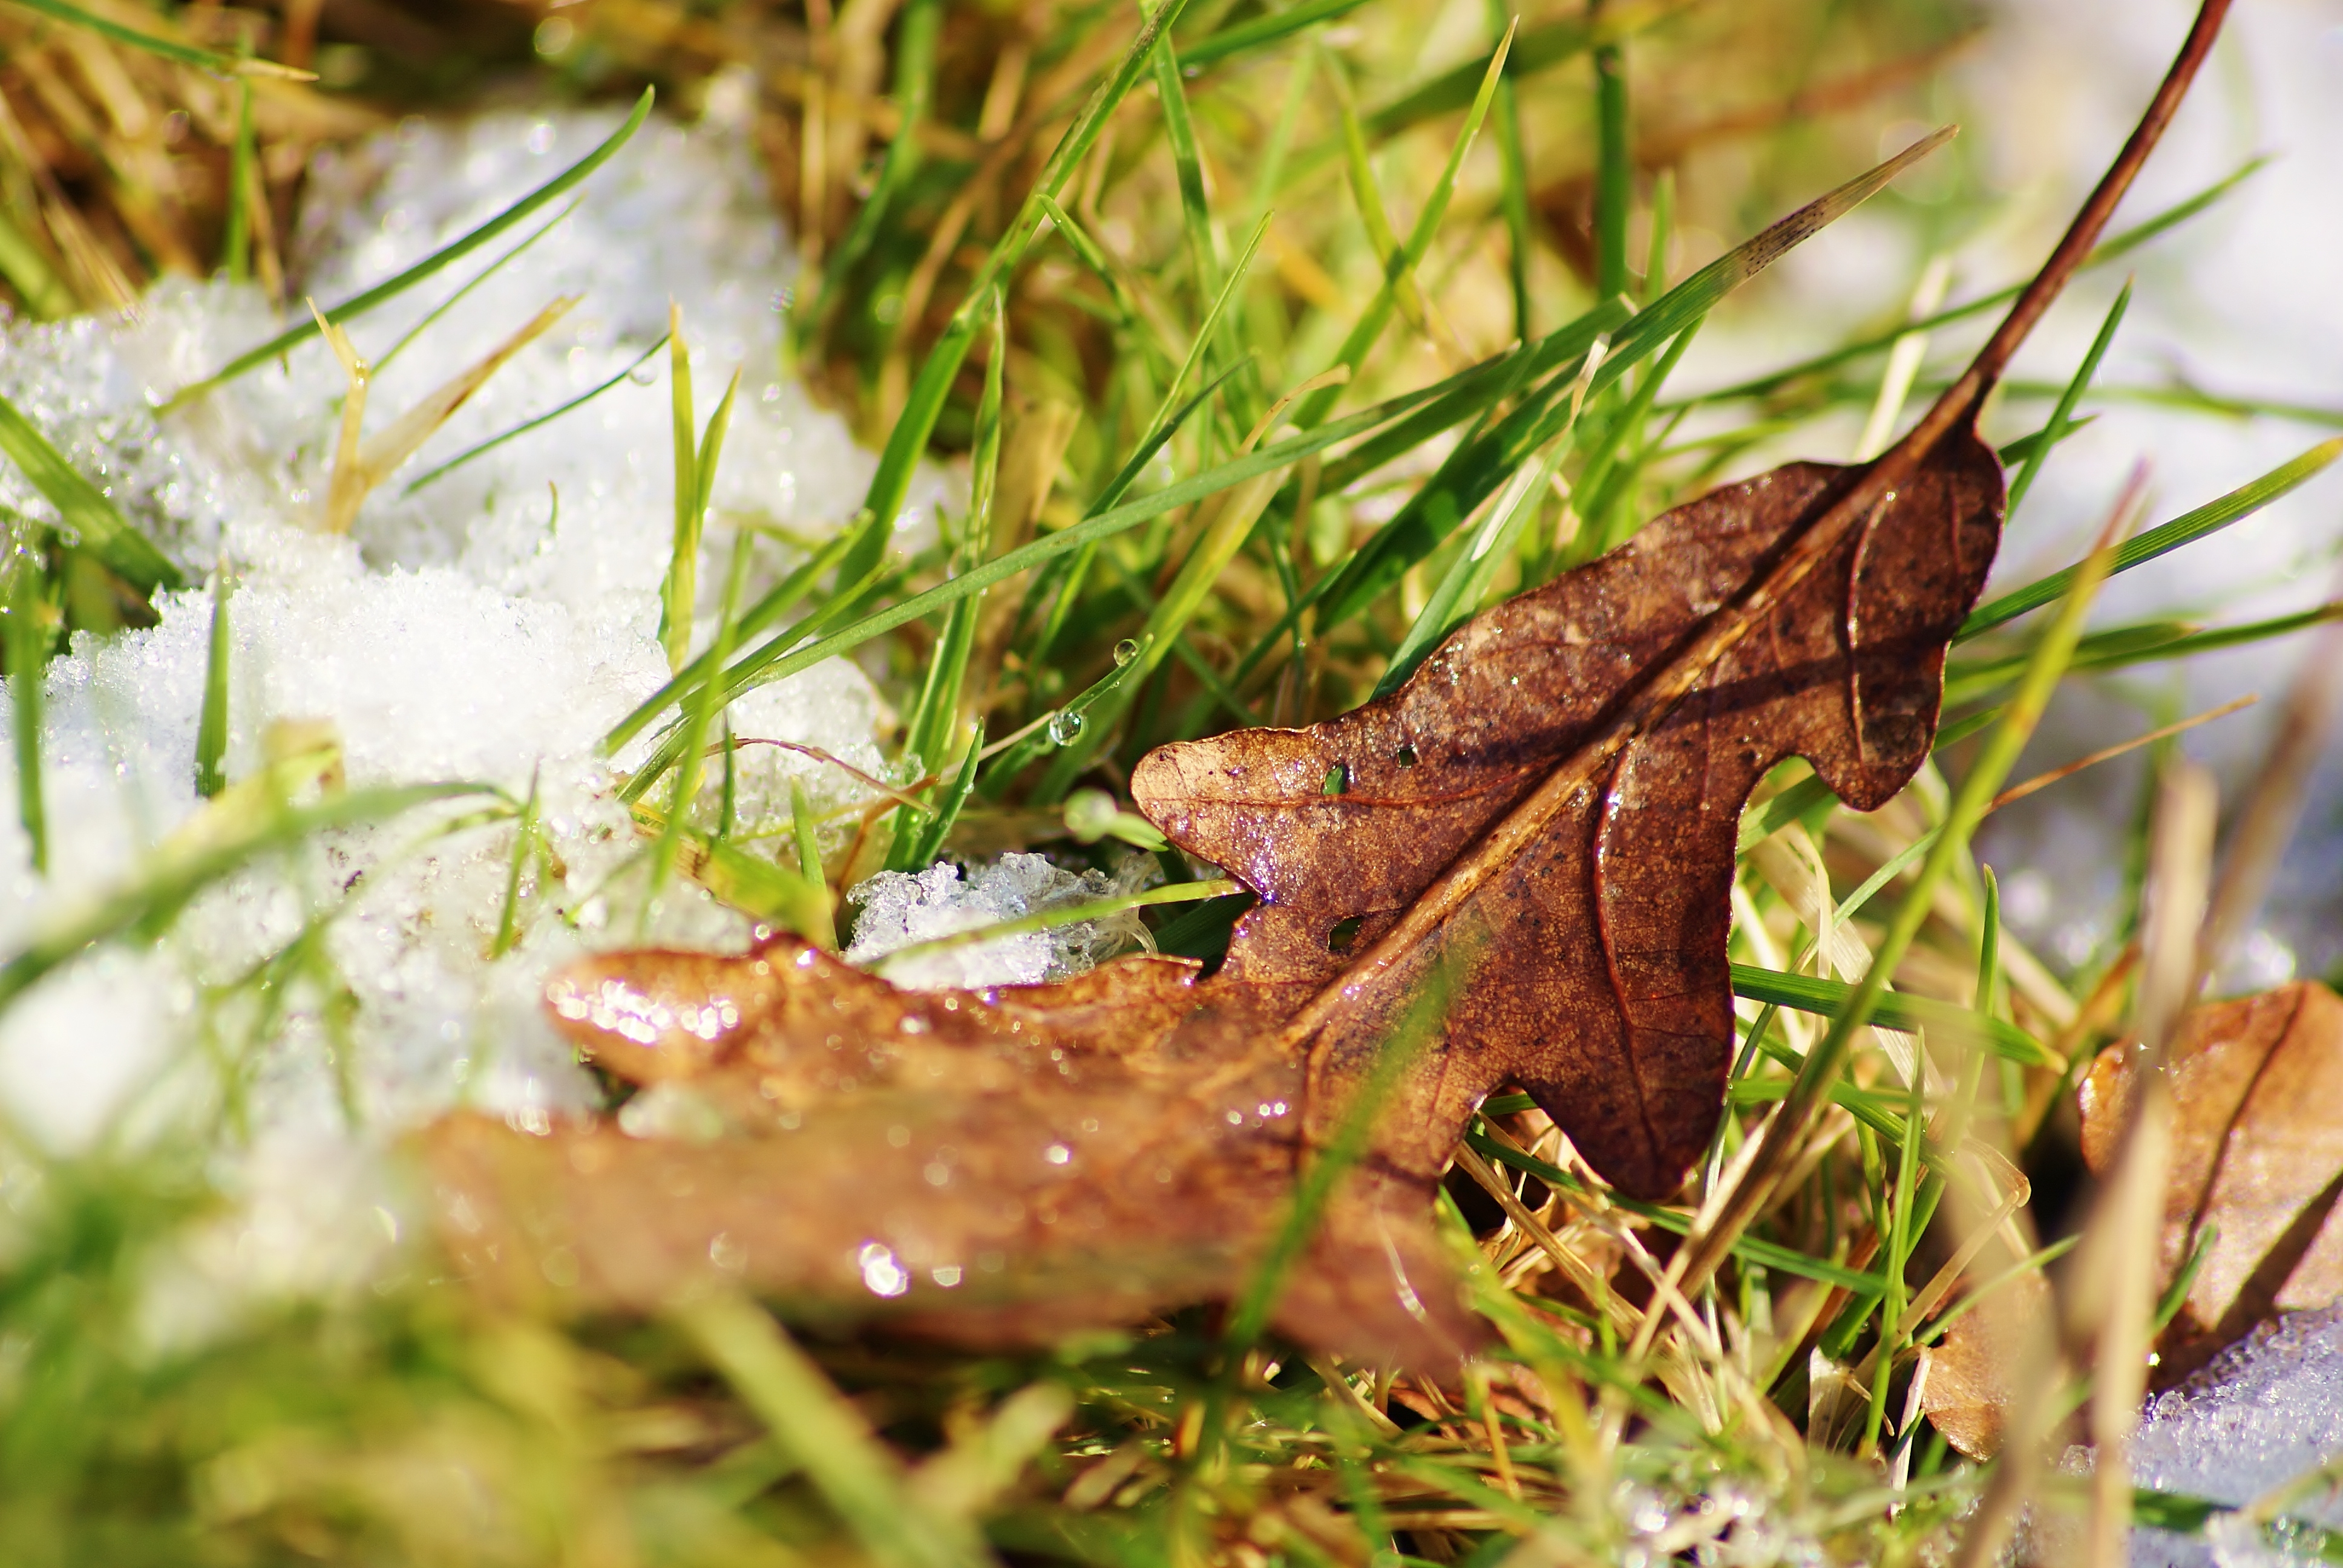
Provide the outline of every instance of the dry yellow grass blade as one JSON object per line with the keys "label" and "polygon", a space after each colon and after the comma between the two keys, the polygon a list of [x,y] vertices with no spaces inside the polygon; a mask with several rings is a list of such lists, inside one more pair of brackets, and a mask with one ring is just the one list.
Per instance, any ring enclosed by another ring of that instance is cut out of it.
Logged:
{"label": "dry yellow grass blade", "polygon": [[361,443],[360,435],[371,372],[341,327],[327,320],[311,300],[309,307],[331,351],[342,366],[348,382],[331,477],[319,525],[329,533],[347,533],[367,493],[396,471],[500,368],[561,319],[581,297],[565,296],[555,300],[473,366],[448,380],[375,437]]}

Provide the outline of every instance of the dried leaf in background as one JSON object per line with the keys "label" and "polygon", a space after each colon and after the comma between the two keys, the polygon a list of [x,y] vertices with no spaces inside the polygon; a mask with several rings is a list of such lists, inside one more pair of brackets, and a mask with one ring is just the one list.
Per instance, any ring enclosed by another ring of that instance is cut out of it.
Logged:
{"label": "dried leaf in background", "polygon": [[[2177,1381],[2276,1312],[2328,1306],[2343,1296],[2343,1234],[2330,1222],[2343,1185],[2343,999],[2317,982],[2300,981],[2275,990],[2195,1010],[2173,1048],[2174,1149],[2158,1259],[2158,1279],[2167,1284],[2196,1253],[2208,1228],[2215,1231],[2180,1310],[2164,1334],[2157,1373],[2159,1386]],[[2083,1153],[2095,1174],[2102,1170],[2117,1147],[2133,1084],[2128,1045],[2101,1052],[2081,1089]]]}

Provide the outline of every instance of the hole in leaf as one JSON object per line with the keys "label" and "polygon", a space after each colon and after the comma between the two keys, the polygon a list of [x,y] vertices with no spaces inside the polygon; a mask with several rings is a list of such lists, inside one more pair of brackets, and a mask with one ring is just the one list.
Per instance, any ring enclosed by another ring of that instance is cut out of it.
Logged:
{"label": "hole in leaf", "polygon": [[1417,752],[1412,745],[1403,745],[1396,753],[1397,765],[1404,769],[1416,767],[1419,759]]}
{"label": "hole in leaf", "polygon": [[1353,916],[1337,922],[1331,930],[1327,940],[1328,951],[1340,954],[1349,951],[1354,945],[1363,923],[1363,917]]}
{"label": "hole in leaf", "polygon": [[1324,779],[1322,792],[1325,796],[1339,796],[1347,792],[1349,782],[1348,769],[1344,765],[1336,764],[1329,768]]}

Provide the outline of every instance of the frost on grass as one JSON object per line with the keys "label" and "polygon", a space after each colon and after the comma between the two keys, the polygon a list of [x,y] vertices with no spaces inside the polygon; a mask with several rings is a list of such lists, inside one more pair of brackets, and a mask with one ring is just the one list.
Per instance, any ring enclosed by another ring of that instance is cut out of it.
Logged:
{"label": "frost on grass", "polygon": [[1030,932],[924,950],[890,961],[890,953],[1028,916],[1098,901],[1138,890],[1154,870],[1141,856],[1127,859],[1113,878],[1093,869],[1073,873],[1036,854],[1008,853],[963,875],[960,867],[944,861],[918,873],[881,872],[859,885],[850,896],[861,910],[844,958],[907,988],[929,990],[1042,983],[1077,975],[1144,934],[1133,914],[1084,920]]}
{"label": "frost on grass", "polygon": [[[232,581],[228,779],[249,777],[278,725],[337,738],[352,788],[460,779],[539,797],[540,840],[520,862],[516,947],[492,960],[517,845],[511,819],[463,827],[454,807],[332,835],[255,864],[203,895],[148,949],[100,949],[52,975],[0,1020],[0,1111],[52,1149],[82,1149],[114,1131],[215,1126],[262,1148],[382,1136],[458,1101],[500,1111],[525,1126],[589,1101],[594,1088],[539,1015],[544,974],[593,949],[639,940],[729,949],[749,940],[748,923],[679,882],[644,916],[644,856],[596,741],[668,676],[654,633],[672,524],[670,404],[664,353],[626,374],[665,333],[669,298],[682,306],[703,417],[736,367],[744,372],[700,566],[704,645],[736,530],[754,530],[754,595],[853,512],[872,463],[784,374],[776,305],[795,266],[736,126],[652,125],[561,207],[351,326],[360,353],[377,364],[367,423],[377,429],[560,294],[583,301],[494,379],[365,506],[347,539],[316,532],[343,391],[343,374],[316,342],[158,422],[149,407],[282,325],[250,289],[170,283],[133,320],[0,327],[0,388],[196,578],[223,565]],[[18,818],[15,769],[0,767],[0,954],[139,874],[150,849],[198,810],[193,771],[213,609],[204,590],[161,597],[158,626],[78,642],[48,670],[43,743],[51,869],[36,875]],[[603,114],[498,115],[447,127],[417,124],[320,163],[298,239],[307,293],[330,303],[404,268],[575,161],[617,126]],[[885,708],[855,667],[835,660],[734,705],[736,734],[811,745],[879,773]],[[828,812],[865,799],[850,775],[777,746],[739,752],[737,831],[751,849],[784,825],[792,778]],[[461,451],[617,377],[593,401],[408,493],[412,482]],[[12,466],[0,463],[0,517],[53,515]],[[421,324],[486,265],[549,220],[554,226],[427,327]],[[931,515],[937,487],[923,483],[904,525]],[[285,1161],[246,1163],[261,1187]]]}

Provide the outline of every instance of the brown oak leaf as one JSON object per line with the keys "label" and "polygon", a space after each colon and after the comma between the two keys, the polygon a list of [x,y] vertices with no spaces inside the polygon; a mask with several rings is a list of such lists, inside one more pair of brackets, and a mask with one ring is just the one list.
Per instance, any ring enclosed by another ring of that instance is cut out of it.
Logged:
{"label": "brown oak leaf", "polygon": [[[2145,122],[1976,363],[1886,456],[1858,468],[1796,463],[1673,509],[1609,556],[1470,621],[1391,696],[1308,730],[1252,730],[1158,749],[1133,771],[1132,799],[1176,846],[1228,868],[1260,897],[1211,978],[1175,960],[1129,959],[1063,985],[912,993],[785,939],[739,959],[646,951],[592,960],[556,982],[549,999],[572,1039],[616,1074],[653,1086],[618,1121],[534,1136],[471,1118],[444,1122],[426,1141],[451,1250],[487,1290],[590,1304],[654,1309],[707,1272],[730,1275],[807,1314],[889,1315],[905,1328],[970,1341],[1031,1340],[1244,1292],[1278,1234],[1300,1174],[1368,1117],[1364,1154],[1338,1183],[1277,1300],[1275,1323],[1308,1345],[1422,1363],[1470,1350],[1482,1336],[1430,1221],[1433,1187],[1480,1100],[1507,1081],[1527,1089],[1604,1178],[1646,1198],[1675,1191],[1721,1113],[1731,1034],[1725,915],[1738,817],[1752,785],[1780,759],[1798,754],[1858,809],[1884,804],[1925,760],[1936,729],[1943,655],[1991,566],[2004,503],[2000,467],[1973,420],[2010,356],[2092,244],[2209,45],[2225,0],[2211,0]],[[1395,1041],[1408,1049],[1385,1100],[1361,1100]]]}
{"label": "brown oak leaf", "polygon": [[[2169,1061],[2175,1121],[2158,1259],[2159,1282],[2169,1282],[2204,1244],[2202,1261],[2159,1346],[2158,1387],[2177,1381],[2277,1312],[2328,1306],[2343,1296],[2343,1226],[2334,1222],[2338,1195],[2343,1195],[2343,999],[2317,982],[2299,981],[2272,991],[2194,1010],[2171,1048]],[[2081,1089],[2083,1153],[2093,1172],[2103,1173],[2116,1156],[2133,1087],[2132,1047],[2111,1047],[2096,1060]]]}

